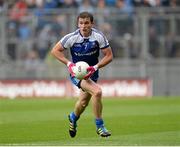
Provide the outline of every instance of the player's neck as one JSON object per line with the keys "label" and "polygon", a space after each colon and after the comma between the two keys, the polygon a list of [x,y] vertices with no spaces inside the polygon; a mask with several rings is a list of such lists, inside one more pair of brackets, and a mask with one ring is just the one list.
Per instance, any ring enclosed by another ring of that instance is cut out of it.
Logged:
{"label": "player's neck", "polygon": [[80,33],[83,38],[87,38],[91,35],[92,31],[92,29],[90,32],[86,33],[84,33],[80,31]]}

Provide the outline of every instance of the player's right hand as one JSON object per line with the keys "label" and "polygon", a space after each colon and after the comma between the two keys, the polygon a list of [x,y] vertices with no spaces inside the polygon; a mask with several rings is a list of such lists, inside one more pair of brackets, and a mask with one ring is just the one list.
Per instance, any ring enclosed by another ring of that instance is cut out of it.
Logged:
{"label": "player's right hand", "polygon": [[69,73],[70,73],[72,77],[75,77],[75,73],[73,71],[73,67],[76,65],[74,63],[70,62],[67,63]]}

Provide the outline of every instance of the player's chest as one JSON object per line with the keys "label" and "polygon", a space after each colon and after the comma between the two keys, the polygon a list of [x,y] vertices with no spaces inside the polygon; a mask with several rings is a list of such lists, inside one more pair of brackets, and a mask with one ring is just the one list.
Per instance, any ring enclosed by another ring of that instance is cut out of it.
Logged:
{"label": "player's chest", "polygon": [[94,50],[99,50],[99,45],[97,41],[90,41],[92,42],[87,41],[89,42],[85,41],[81,43],[76,43],[72,46],[71,50],[77,52],[90,52]]}

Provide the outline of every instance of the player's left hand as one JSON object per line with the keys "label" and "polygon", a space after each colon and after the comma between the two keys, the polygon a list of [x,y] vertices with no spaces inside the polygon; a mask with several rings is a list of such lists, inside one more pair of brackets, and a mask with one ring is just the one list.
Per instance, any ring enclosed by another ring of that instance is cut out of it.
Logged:
{"label": "player's left hand", "polygon": [[95,66],[90,66],[87,68],[88,74],[83,78],[86,80],[91,77],[98,68],[96,64]]}

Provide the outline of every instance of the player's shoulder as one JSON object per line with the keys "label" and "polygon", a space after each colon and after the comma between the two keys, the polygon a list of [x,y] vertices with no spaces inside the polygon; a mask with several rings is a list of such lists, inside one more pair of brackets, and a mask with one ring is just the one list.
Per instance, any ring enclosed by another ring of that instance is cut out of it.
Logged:
{"label": "player's shoulder", "polygon": [[94,38],[99,41],[105,41],[106,39],[105,35],[99,30],[94,28],[92,28],[93,36],[92,34],[93,38]]}
{"label": "player's shoulder", "polygon": [[65,35],[64,37],[71,37],[75,36],[79,34],[79,29],[76,30]]}
{"label": "player's shoulder", "polygon": [[73,32],[66,34],[63,38],[62,36],[61,42],[63,43],[74,40],[74,36],[75,37],[79,34],[79,30],[78,29]]}
{"label": "player's shoulder", "polygon": [[104,40],[106,38],[104,34],[102,34],[104,33],[99,30],[95,28],[92,28],[93,36],[95,38],[98,40]]}
{"label": "player's shoulder", "polygon": [[103,32],[95,28],[92,28],[92,30],[95,35],[104,36]]}

